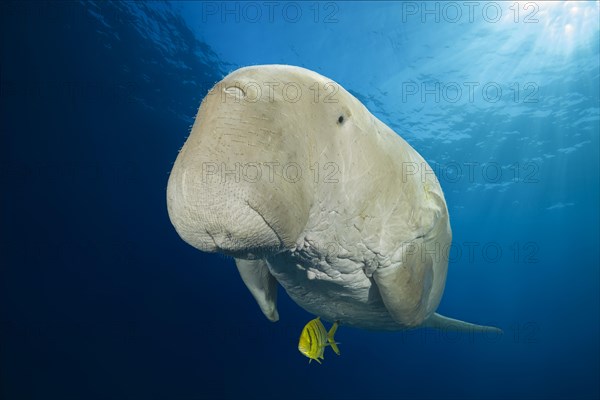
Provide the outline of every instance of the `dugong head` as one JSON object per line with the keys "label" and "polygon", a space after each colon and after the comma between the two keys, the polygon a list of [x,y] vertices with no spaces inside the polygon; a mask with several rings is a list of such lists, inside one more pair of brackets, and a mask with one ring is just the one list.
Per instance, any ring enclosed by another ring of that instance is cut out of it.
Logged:
{"label": "dugong head", "polygon": [[216,84],[202,102],[189,137],[178,155],[168,182],[167,199],[169,216],[178,233],[187,243],[204,252],[217,252],[248,259],[263,257],[293,246],[306,224],[315,195],[314,162],[319,153],[327,144],[328,131],[339,129],[350,110],[343,102],[335,101],[327,102],[337,88],[327,87],[332,84],[319,74],[297,67],[270,65],[243,68],[235,71]]}

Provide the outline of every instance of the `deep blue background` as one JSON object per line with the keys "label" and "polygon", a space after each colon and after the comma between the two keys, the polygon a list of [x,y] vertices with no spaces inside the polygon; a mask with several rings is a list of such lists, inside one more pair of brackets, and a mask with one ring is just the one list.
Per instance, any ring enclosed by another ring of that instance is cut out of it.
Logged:
{"label": "deep blue background", "polygon": [[[447,47],[440,43],[450,33],[465,67],[482,58],[478,53],[465,61],[464,43],[480,39],[480,34],[441,24],[428,27],[428,37],[398,17],[396,29],[388,31],[378,18],[390,4],[366,9],[361,4],[339,3],[339,19],[366,21],[347,32],[354,37],[376,37],[374,45],[389,46],[404,56],[383,64],[364,42],[337,40],[331,54],[320,51],[345,25],[311,27],[307,32],[283,20],[274,26],[199,19],[200,3],[188,5],[88,3],[1,3],[0,176],[2,180],[0,262],[0,395],[1,399],[218,398],[599,398],[599,354],[598,27],[596,18],[586,45],[564,54],[550,54],[548,62],[536,58],[538,75],[519,78],[519,82],[535,81],[540,87],[538,104],[467,104],[459,113],[452,104],[416,104],[423,114],[414,113],[411,104],[398,104],[398,84],[377,81],[385,71],[408,71],[417,82],[442,79],[431,66],[452,75],[454,68],[436,58]],[[169,172],[201,100],[212,84],[240,65],[272,62],[299,64],[336,79],[355,94],[380,118],[403,134],[432,164],[497,162],[507,172],[512,163],[537,165],[535,182],[514,181],[498,186],[482,180],[442,181],[451,213],[455,241],[464,253],[451,262],[447,288],[439,311],[452,317],[500,326],[506,333],[501,337],[438,334],[427,330],[404,333],[377,333],[344,328],[337,331],[343,355],[338,358],[327,352],[324,365],[310,364],[297,350],[297,335],[311,316],[279,293],[280,322],[268,323],[244,287],[230,258],[200,253],[183,242],[171,226],[166,212],[165,191]],[[490,54],[503,53],[517,66],[536,48],[491,46]],[[491,242],[503,250],[501,259],[492,262],[480,250]],[[248,49],[251,32],[265,32],[261,45]],[[510,71],[510,66],[489,62],[486,71]],[[519,35],[518,26],[500,33],[508,40]],[[466,254],[468,243],[477,243],[472,260]],[[487,78],[465,74],[463,82]],[[271,34],[288,27],[287,36]],[[556,58],[568,60],[556,68]],[[236,32],[248,31],[236,41]]]}

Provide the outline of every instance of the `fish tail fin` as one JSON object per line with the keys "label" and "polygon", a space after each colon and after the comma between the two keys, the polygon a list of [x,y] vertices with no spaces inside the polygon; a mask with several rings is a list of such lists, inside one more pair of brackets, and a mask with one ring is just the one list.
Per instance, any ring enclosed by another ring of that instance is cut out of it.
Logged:
{"label": "fish tail fin", "polygon": [[334,336],[337,330],[338,326],[338,321],[335,321],[333,326],[332,327],[329,331],[327,336],[329,344],[337,355],[340,355],[340,351],[337,345],[339,343],[335,341]]}

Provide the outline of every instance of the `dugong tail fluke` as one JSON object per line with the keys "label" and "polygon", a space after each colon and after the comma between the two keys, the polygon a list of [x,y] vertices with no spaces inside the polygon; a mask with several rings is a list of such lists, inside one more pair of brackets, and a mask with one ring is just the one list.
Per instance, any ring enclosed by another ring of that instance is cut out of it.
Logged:
{"label": "dugong tail fluke", "polygon": [[499,334],[504,332],[500,329],[495,327],[478,325],[458,320],[443,316],[437,313],[435,313],[425,321],[422,327],[429,327],[442,330],[450,331],[473,332],[485,332]]}

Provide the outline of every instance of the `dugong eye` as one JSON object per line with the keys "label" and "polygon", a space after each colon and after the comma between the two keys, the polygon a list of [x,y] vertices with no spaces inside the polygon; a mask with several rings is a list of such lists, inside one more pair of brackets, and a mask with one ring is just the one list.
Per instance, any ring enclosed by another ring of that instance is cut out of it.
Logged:
{"label": "dugong eye", "polygon": [[339,123],[337,124],[342,124],[344,121],[344,117],[341,115],[340,115],[337,122]]}
{"label": "dugong eye", "polygon": [[246,94],[243,89],[237,86],[229,86],[231,87],[227,87],[225,90],[226,93],[236,97],[237,98],[241,98],[245,96]]}

